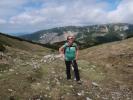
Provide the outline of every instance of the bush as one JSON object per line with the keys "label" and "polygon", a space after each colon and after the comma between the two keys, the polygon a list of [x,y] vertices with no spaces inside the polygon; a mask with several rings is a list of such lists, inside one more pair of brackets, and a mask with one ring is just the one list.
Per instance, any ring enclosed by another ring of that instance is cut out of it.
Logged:
{"label": "bush", "polygon": [[6,49],[1,43],[0,46],[0,51],[4,52]]}

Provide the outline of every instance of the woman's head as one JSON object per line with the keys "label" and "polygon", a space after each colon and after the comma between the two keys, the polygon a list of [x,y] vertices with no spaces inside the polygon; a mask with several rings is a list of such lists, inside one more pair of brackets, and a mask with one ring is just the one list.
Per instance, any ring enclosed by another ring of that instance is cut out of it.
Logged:
{"label": "woman's head", "polygon": [[75,37],[73,36],[67,36],[67,39],[68,43],[72,44],[74,41]]}

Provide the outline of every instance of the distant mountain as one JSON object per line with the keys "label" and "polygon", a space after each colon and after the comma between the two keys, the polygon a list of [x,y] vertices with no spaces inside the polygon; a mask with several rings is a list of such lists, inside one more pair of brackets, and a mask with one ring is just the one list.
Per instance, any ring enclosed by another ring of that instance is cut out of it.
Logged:
{"label": "distant mountain", "polygon": [[16,33],[11,33],[8,35],[19,36],[30,34],[31,33],[25,32],[20,32]]}
{"label": "distant mountain", "polygon": [[34,33],[21,36],[21,38],[22,38],[33,41],[45,44],[51,44],[53,45],[66,40],[66,37],[70,34],[72,34],[76,36],[76,41],[81,44],[82,44],[82,48],[87,47],[88,47],[99,44],[104,43],[115,41],[122,40],[133,36],[133,26],[132,24],[122,23],[115,23],[113,24],[103,24],[99,25],[83,26],[84,27],[77,26],[73,26],[59,27],[46,30],[42,30]]}

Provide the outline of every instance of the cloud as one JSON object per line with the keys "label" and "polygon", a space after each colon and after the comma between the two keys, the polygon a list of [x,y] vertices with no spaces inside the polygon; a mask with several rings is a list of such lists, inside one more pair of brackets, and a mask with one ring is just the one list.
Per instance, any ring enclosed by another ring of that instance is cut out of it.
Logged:
{"label": "cloud", "polygon": [[[39,23],[44,22],[42,23],[49,24],[60,24],[58,23],[65,25],[77,24],[81,24],[78,22],[81,22],[85,20],[85,22],[87,21],[88,23],[93,20],[94,20],[95,23],[95,18],[100,17],[102,17],[98,15],[101,14],[101,16],[104,12],[101,10],[106,7],[106,4],[104,3],[94,4],[97,2],[93,2],[90,0],[84,0],[84,2],[83,2],[80,0],[73,0],[73,2],[70,2],[69,0],[66,2],[64,2],[61,0],[60,5],[56,3],[52,3],[52,7],[51,5],[47,5],[47,6],[38,10],[34,10],[29,12],[25,12],[19,15],[15,16],[13,16],[10,20],[10,22],[20,23],[23,24],[24,22],[24,20],[30,24]],[[91,5],[96,5],[94,10],[94,6]]]}
{"label": "cloud", "polygon": [[28,3],[25,1],[27,0],[1,0],[0,5],[0,10],[1,14],[0,12],[0,17],[8,19],[6,18],[8,18],[17,14],[19,14],[19,12],[24,8],[22,8],[24,4]]}
{"label": "cloud", "polygon": [[0,19],[0,24],[5,24],[6,22],[6,20]]}
{"label": "cloud", "polygon": [[109,22],[120,22],[133,23],[133,18],[132,20],[133,16],[133,1],[131,0],[123,0],[118,6],[116,10],[113,11],[108,13],[108,18]]}
{"label": "cloud", "polygon": [[[33,31],[55,27],[61,26],[76,25],[80,25],[99,24],[115,22],[126,22],[133,23],[133,18],[132,20],[133,14],[133,1],[131,0],[112,0],[111,2],[107,2],[106,0],[60,0],[28,0],[14,0],[16,4],[14,4],[8,0],[3,1],[3,4],[0,4],[0,6],[3,10],[2,9],[3,13],[0,16],[3,20],[4,17],[7,23],[8,24],[4,25],[0,22],[0,28],[2,25],[3,29],[1,30],[9,30],[13,32],[20,31]],[[8,5],[8,7],[7,8],[2,5]],[[7,11],[9,13],[7,13],[3,11]],[[7,27],[7,26],[11,26],[12,27]],[[10,29],[5,29],[8,28]]]}

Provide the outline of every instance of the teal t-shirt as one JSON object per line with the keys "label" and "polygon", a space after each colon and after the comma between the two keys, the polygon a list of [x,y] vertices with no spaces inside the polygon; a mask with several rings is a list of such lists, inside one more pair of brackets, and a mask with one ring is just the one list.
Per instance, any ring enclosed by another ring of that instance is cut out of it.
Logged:
{"label": "teal t-shirt", "polygon": [[72,44],[72,46],[69,46],[68,43],[65,43],[63,46],[65,50],[65,60],[68,61],[75,60],[76,54],[77,44],[75,43]]}

